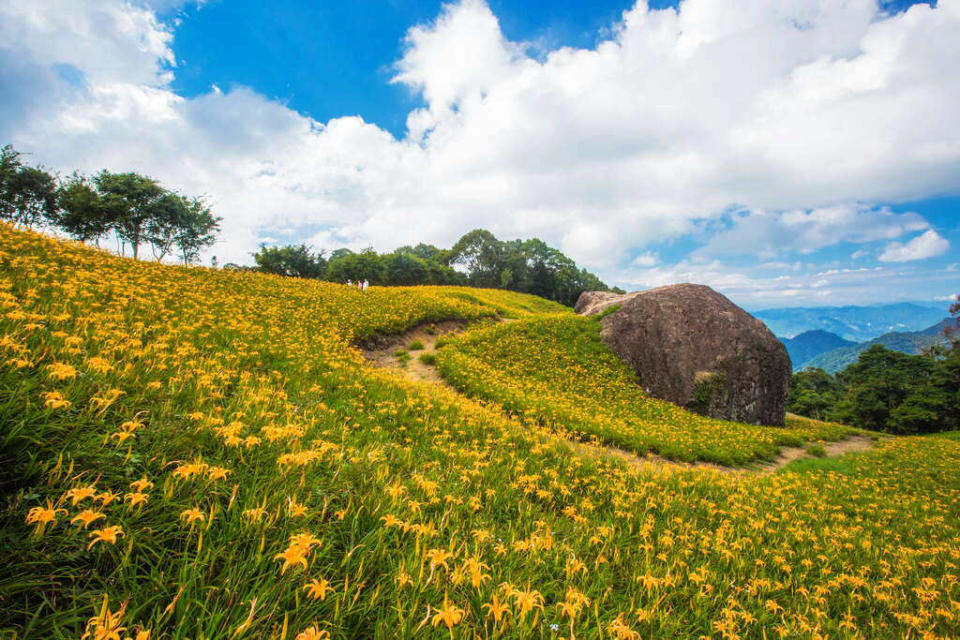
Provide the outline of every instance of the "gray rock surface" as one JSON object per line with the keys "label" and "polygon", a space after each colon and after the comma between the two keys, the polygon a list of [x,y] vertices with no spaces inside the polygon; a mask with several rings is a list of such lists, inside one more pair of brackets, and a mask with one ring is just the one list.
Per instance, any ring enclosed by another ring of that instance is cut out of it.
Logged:
{"label": "gray rock surface", "polygon": [[585,315],[596,315],[617,304],[617,309],[602,318],[602,337],[615,353],[639,374],[642,385],[650,394],[712,417],[766,425],[783,425],[792,364],[783,345],[764,324],[711,288],[693,284],[678,284],[620,295],[607,292],[583,292],[576,303],[575,312]]}

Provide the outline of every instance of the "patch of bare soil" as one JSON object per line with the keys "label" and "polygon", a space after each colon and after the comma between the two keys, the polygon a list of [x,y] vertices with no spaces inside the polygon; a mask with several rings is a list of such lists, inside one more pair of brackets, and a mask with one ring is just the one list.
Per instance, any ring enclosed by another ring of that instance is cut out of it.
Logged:
{"label": "patch of bare soil", "polygon": [[[614,447],[581,442],[569,441],[570,447],[579,455],[596,459],[619,460],[633,471],[644,473],[673,470],[708,470],[724,473],[771,473],[783,468],[796,459],[815,457],[804,447],[784,447],[775,460],[758,462],[742,467],[730,467],[703,461],[690,463],[670,460],[653,453],[648,453],[642,456]],[[855,435],[841,441],[821,444],[827,457],[835,457],[849,453],[866,451],[876,445],[876,441],[870,437]]]}
{"label": "patch of bare soil", "polygon": [[[416,381],[427,381],[445,384],[434,366],[426,364],[420,360],[420,354],[436,354],[436,340],[442,336],[461,332],[468,324],[463,321],[447,320],[420,325],[400,334],[378,338],[375,342],[367,344],[363,351],[365,358],[376,366],[395,369],[401,371],[409,378]],[[411,350],[409,346],[419,342],[424,348]]]}
{"label": "patch of bare soil", "polygon": [[[820,443],[826,455],[820,457],[835,457],[849,453],[866,451],[876,445],[876,440],[867,436],[855,435],[840,441]],[[814,456],[807,451],[806,447],[784,447],[775,460],[758,464],[758,470],[765,471],[775,471],[784,467],[795,460]]]}

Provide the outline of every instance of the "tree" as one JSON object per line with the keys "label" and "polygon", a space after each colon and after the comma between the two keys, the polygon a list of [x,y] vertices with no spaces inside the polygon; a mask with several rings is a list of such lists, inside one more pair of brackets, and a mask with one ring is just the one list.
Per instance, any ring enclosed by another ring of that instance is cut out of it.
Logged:
{"label": "tree", "polygon": [[362,252],[343,255],[335,258],[331,257],[327,267],[327,279],[336,282],[345,282],[349,280],[356,282],[366,280],[375,285],[385,284],[387,273],[383,259],[369,247]]}
{"label": "tree", "polygon": [[56,221],[57,226],[76,239],[85,242],[94,242],[99,244],[99,240],[111,230],[115,221],[115,210],[105,203],[88,179],[75,173],[70,180],[61,186],[58,192],[59,211]]}
{"label": "tree", "polygon": [[13,149],[9,144],[0,149],[0,219],[6,219],[29,228],[44,220],[55,220],[57,213],[57,189],[55,177],[42,169],[24,165],[21,159],[21,154]]}
{"label": "tree", "polygon": [[134,173],[110,173],[104,170],[93,179],[100,195],[114,220],[114,228],[119,238],[131,246],[134,258],[139,258],[139,249],[143,242],[149,239],[148,227],[151,221],[164,217],[164,208],[170,205],[164,200],[167,193],[156,180]]}
{"label": "tree", "polygon": [[258,270],[267,273],[286,276],[305,278],[321,278],[325,272],[326,263],[322,251],[314,253],[306,244],[275,247],[271,247],[261,244],[258,252],[252,254]]}
{"label": "tree", "polygon": [[385,256],[383,261],[386,275],[386,283],[393,285],[413,285],[422,284],[428,281],[428,271],[425,260],[412,254],[399,251]]}
{"label": "tree", "polygon": [[152,246],[154,255],[157,261],[161,261],[166,255],[172,251],[182,230],[188,222],[188,202],[178,194],[168,192],[163,195],[153,208],[153,213],[146,221],[143,239]]}
{"label": "tree", "polygon": [[179,194],[168,192],[159,200],[153,216],[147,220],[145,240],[153,246],[156,259],[160,261],[176,247],[179,251],[181,259],[185,264],[195,260],[203,248],[214,244],[221,219],[213,216],[201,199],[188,198]]}
{"label": "tree", "polygon": [[[184,221],[175,239],[175,243],[179,250],[182,262],[187,265],[198,259],[201,250],[215,243],[222,219],[213,215],[209,207],[199,198],[183,198],[184,206]],[[322,254],[318,258],[322,261]]]}
{"label": "tree", "polygon": [[501,283],[502,260],[503,248],[501,243],[488,231],[480,229],[475,229],[462,236],[452,248],[449,260],[451,266],[459,266],[467,272],[470,284],[474,286],[494,288],[500,287]]}
{"label": "tree", "polygon": [[818,368],[800,370],[793,375],[791,381],[788,400],[788,411],[820,420],[828,419],[830,413],[842,395],[843,389],[833,376]]}

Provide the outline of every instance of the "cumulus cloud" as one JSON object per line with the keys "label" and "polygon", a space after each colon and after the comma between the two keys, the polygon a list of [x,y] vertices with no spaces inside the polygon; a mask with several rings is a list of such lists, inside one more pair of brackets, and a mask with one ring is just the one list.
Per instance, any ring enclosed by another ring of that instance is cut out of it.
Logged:
{"label": "cumulus cloud", "polygon": [[705,245],[696,251],[696,256],[753,255],[768,258],[787,252],[811,253],[823,248],[843,243],[861,243],[897,238],[907,233],[927,229],[930,224],[916,213],[893,213],[889,209],[852,205],[837,205],[808,211],[798,210],[779,212],[754,211],[734,215],[728,228],[714,234]]}
{"label": "cumulus cloud", "polygon": [[682,260],[674,264],[662,264],[649,268],[628,267],[622,271],[618,285],[628,290],[649,288],[684,282],[707,284],[749,308],[792,306],[818,306],[832,304],[875,304],[880,301],[917,300],[930,298],[944,291],[954,290],[957,283],[956,274],[944,271],[924,272],[911,265],[888,265],[872,267],[819,269],[811,265],[765,263],[766,269],[757,269],[720,260],[705,262]]}
{"label": "cumulus cloud", "polygon": [[944,254],[949,248],[950,242],[931,229],[924,233],[911,239],[907,243],[892,242],[887,245],[878,259],[884,262],[904,262],[929,258]]}
{"label": "cumulus cloud", "polygon": [[295,236],[388,248],[412,241],[447,242],[480,225],[506,237],[537,235],[611,277],[646,245],[695,231],[733,208],[747,211],[709,243],[701,259],[730,254],[737,244],[753,244],[758,253],[772,254],[784,242],[799,251],[832,243],[836,237],[892,240],[927,227],[919,216],[844,203],[904,200],[957,189],[960,153],[960,0],[915,6],[903,13],[885,16],[871,0],[746,0],[736,3],[684,0],[677,9],[653,10],[640,0],[594,49],[561,48],[531,56],[523,44],[506,40],[491,9],[482,0],[464,0],[444,7],[436,21],[411,28],[393,81],[421,94],[427,106],[408,115],[408,134],[401,140],[355,116],[319,123],[244,87],[185,99],[172,91],[172,28],[147,8],[118,0],[53,0],[41,3],[0,0],[0,136],[54,167],[135,169],[191,193],[206,193],[226,222],[219,257],[242,260],[262,237]]}

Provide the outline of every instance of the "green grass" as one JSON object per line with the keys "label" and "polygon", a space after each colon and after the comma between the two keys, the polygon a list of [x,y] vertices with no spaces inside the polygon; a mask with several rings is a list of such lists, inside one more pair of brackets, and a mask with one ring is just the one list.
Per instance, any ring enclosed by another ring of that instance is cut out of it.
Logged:
{"label": "green grass", "polygon": [[821,458],[826,457],[827,453],[823,445],[816,443],[810,444],[805,447],[805,450],[807,454],[816,458]]}
{"label": "green grass", "polygon": [[421,340],[414,340],[407,345],[407,349],[410,351],[423,350],[425,346]]}
{"label": "green grass", "polygon": [[438,370],[449,383],[472,396],[494,401],[525,418],[579,438],[590,437],[641,455],[651,451],[681,461],[703,460],[728,465],[742,465],[752,460],[773,458],[780,446],[796,446],[813,439],[838,440],[854,432],[844,426],[803,419],[790,419],[786,428],[762,427],[706,418],[644,394],[637,377],[600,339],[600,325],[588,318],[568,315],[548,315],[476,330],[452,339],[438,354]]}
{"label": "green grass", "polygon": [[934,434],[930,434],[930,437],[935,437],[947,439],[951,440],[960,441],[960,431],[948,431]]}
{"label": "green grass", "polygon": [[599,321],[608,316],[620,310],[621,306],[620,304],[613,304],[602,311],[590,317],[594,320]]}
{"label": "green grass", "polygon": [[423,364],[431,366],[436,366],[436,355],[433,353],[423,353],[419,355],[419,359]]}
{"label": "green grass", "polygon": [[[124,260],[0,225],[0,605],[0,639],[81,638],[105,602],[131,638],[148,629],[154,640],[282,638],[292,640],[312,626],[335,638],[519,639],[708,638],[836,638],[958,637],[957,541],[960,537],[960,443],[949,437],[889,438],[866,453],[845,456],[846,472],[814,467],[803,473],[722,473],[704,469],[638,471],[614,459],[589,456],[538,422],[560,417],[585,418],[563,403],[575,399],[592,412],[634,384],[627,371],[611,369],[592,332],[550,316],[541,324],[518,321],[519,333],[464,333],[469,381],[489,372],[491,394],[504,379],[526,394],[474,401],[439,385],[411,383],[398,371],[375,369],[353,345],[360,340],[443,319],[470,321],[500,313],[546,313],[557,306],[507,292],[440,287],[376,288],[364,293],[332,284]],[[702,422],[640,403],[658,429],[687,433]],[[290,537],[304,532],[319,541],[285,572],[279,555],[298,551]],[[63,511],[41,531],[27,518],[48,500]],[[784,434],[816,433],[820,424],[792,417]],[[92,531],[121,526],[121,537],[89,547]],[[450,630],[436,614],[446,604],[464,615]],[[105,515],[87,529],[70,521],[89,508]],[[727,451],[724,435],[704,427],[697,438]],[[303,588],[323,578],[333,591],[316,600]],[[527,412],[538,393],[542,417],[510,418],[504,411]],[[128,497],[142,478],[148,501],[135,508]],[[92,485],[98,496],[72,504],[71,492]],[[495,598],[510,610],[498,624],[488,615]],[[442,349],[442,360],[463,351],[458,338]],[[185,519],[195,507],[206,517],[190,526]],[[478,367],[491,353],[498,354],[497,367]],[[538,606],[524,615],[518,603],[524,598]]]}

